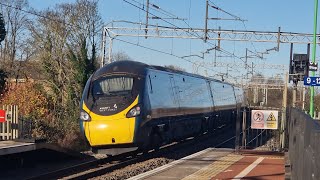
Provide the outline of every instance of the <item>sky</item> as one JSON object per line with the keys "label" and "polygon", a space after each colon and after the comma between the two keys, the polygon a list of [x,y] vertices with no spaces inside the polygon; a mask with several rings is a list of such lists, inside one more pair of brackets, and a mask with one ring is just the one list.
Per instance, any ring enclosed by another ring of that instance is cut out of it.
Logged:
{"label": "sky", "polygon": [[[210,48],[218,42],[212,41],[206,43],[201,40],[179,39],[170,39],[126,37],[117,37],[118,39],[145,47],[150,48],[148,49],[116,40],[113,41],[112,52],[123,52],[129,55],[132,59],[149,64],[160,65],[173,65],[178,66],[190,72],[194,72],[194,66],[191,62],[216,62],[243,63],[243,58],[239,58],[245,56],[246,48],[254,52],[264,52],[278,45],[274,43],[230,42],[222,41],[221,48],[237,56],[232,57],[224,53],[212,51],[205,55],[203,59],[192,55],[198,55]],[[208,24],[208,28],[217,29],[217,28],[235,30],[266,31],[278,32],[278,27],[281,27],[281,31],[290,32],[309,33],[313,34],[314,1],[308,0],[270,0],[266,1],[256,0],[210,0],[209,3],[245,21],[217,20],[210,20]],[[205,8],[206,0],[148,0],[153,4],[157,5],[163,10],[185,20],[183,21],[168,19],[167,22],[160,20],[149,19],[149,24],[156,24],[164,26],[174,26],[181,27],[204,28],[205,22]],[[105,25],[112,21],[123,20],[145,23],[146,17],[146,12],[130,4],[131,3],[145,9],[146,0],[99,0],[99,10]],[[199,68],[198,73],[202,75],[217,77],[222,74],[228,78],[237,81],[247,74],[247,70],[238,67],[236,65],[228,67],[218,67],[206,66],[206,68]],[[264,55],[264,59],[254,58],[248,60],[255,64],[259,64],[263,63],[285,65],[286,69],[289,65],[290,44],[281,44],[279,52],[271,51],[270,54]],[[49,8],[54,8],[55,4],[67,2],[74,2],[74,0],[29,0],[30,6],[38,10]],[[284,71],[288,70],[275,70],[256,67],[253,73],[260,73],[266,76],[275,76],[278,74],[283,77]],[[209,18],[233,18],[232,16],[209,7]],[[307,45],[294,45],[294,53],[306,53]],[[157,14],[157,11],[151,10],[150,12],[158,15],[163,18],[167,16],[161,14]],[[177,58],[176,56],[191,56],[185,59]],[[165,53],[157,52],[149,49],[158,50]],[[124,25],[127,27],[133,27],[130,25]],[[169,53],[175,56],[164,54]],[[320,52],[317,51],[318,56]]]}

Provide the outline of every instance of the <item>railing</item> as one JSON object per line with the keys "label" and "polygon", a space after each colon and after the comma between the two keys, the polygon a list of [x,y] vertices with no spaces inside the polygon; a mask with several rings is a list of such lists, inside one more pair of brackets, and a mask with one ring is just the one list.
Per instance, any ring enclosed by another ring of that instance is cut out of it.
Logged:
{"label": "railing", "polygon": [[291,172],[291,179],[320,179],[320,170],[319,172],[320,164],[320,126],[319,121],[312,119],[309,115],[302,111],[298,109],[292,108],[289,113],[288,123],[289,143],[289,156]]}
{"label": "railing", "polygon": [[29,139],[33,138],[32,133],[33,128],[34,130],[34,121],[33,121],[29,119],[19,118],[19,139]]}

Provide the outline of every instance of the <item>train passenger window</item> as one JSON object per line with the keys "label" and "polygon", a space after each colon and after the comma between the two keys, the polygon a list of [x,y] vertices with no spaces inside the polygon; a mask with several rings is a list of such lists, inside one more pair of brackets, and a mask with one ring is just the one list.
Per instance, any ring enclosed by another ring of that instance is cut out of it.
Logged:
{"label": "train passenger window", "polygon": [[150,75],[149,76],[150,89],[150,93],[153,93],[152,84]]}

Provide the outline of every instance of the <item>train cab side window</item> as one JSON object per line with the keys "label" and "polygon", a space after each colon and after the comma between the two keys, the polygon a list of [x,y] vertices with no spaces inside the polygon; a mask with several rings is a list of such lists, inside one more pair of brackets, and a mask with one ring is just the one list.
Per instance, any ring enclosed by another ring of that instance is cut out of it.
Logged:
{"label": "train cab side window", "polygon": [[150,88],[150,93],[153,93],[153,91],[151,79],[151,78],[149,74],[149,78]]}

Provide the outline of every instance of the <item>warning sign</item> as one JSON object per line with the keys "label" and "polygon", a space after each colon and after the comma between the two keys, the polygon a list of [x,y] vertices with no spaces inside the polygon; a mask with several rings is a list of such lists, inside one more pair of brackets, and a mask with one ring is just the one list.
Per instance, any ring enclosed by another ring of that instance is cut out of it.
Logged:
{"label": "warning sign", "polygon": [[0,122],[6,122],[6,111],[4,110],[0,110]]}
{"label": "warning sign", "polygon": [[264,115],[262,111],[254,111],[256,112],[252,112],[252,121],[251,125],[253,128],[260,129],[264,127]]}
{"label": "warning sign", "polygon": [[271,112],[268,118],[267,117],[267,121],[276,121],[276,119],[272,112]]}
{"label": "warning sign", "polygon": [[278,127],[278,111],[260,110],[252,110],[251,123],[251,128],[254,129],[277,129]]}

